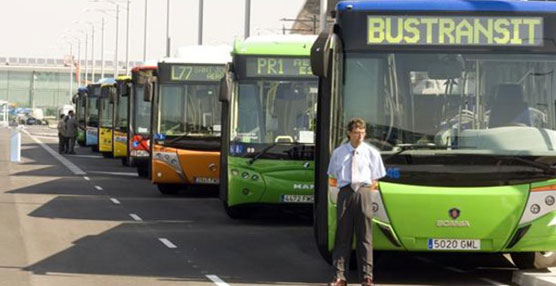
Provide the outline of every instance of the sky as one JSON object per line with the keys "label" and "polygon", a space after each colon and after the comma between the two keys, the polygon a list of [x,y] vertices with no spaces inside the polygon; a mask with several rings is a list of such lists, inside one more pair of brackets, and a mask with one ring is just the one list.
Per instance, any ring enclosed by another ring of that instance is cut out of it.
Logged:
{"label": "sky", "polygon": [[[70,53],[70,46],[73,46],[73,54],[77,59],[78,39],[81,39],[81,58],[85,58],[85,32],[92,33],[92,25],[95,25],[95,58],[100,61],[101,49],[101,19],[105,17],[104,49],[105,59],[114,59],[116,34],[115,7],[113,0],[1,0],[3,11],[0,21],[0,29],[3,39],[0,45],[0,57],[38,57],[61,58]],[[129,48],[129,60],[142,60],[143,56],[145,5],[146,1],[148,6],[147,29],[147,59],[158,59],[166,55],[166,0],[139,0],[131,0],[130,9]],[[235,37],[244,37],[244,16],[245,0],[204,0],[203,44],[232,44]],[[279,21],[283,18],[295,18],[306,0],[251,0],[251,35],[281,34],[283,25],[291,28],[292,22]],[[173,55],[177,47],[197,44],[199,0],[170,0],[170,36]],[[126,0],[118,0],[121,5],[120,10],[118,52],[119,60],[125,60],[126,14]],[[88,52],[91,56],[91,39],[89,34]]]}

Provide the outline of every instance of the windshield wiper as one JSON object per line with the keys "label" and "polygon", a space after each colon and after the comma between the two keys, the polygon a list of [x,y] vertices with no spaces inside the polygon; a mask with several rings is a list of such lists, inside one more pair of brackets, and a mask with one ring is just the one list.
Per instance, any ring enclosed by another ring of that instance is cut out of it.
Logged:
{"label": "windshield wiper", "polygon": [[523,158],[516,156],[511,156],[507,157],[502,157],[501,160],[513,160],[521,162],[526,164],[527,165],[543,170],[545,174],[556,174],[556,169],[549,164],[535,161],[533,160]]}
{"label": "windshield wiper", "polygon": [[395,147],[401,148],[399,150],[383,159],[385,161],[400,155],[409,150],[429,150],[427,149],[434,150],[443,150],[447,149],[446,146],[439,146],[431,143],[425,144],[406,143],[408,144],[397,144]]}
{"label": "windshield wiper", "polygon": [[[281,143],[279,142],[275,142],[270,145],[266,147],[259,152],[252,158],[248,161],[248,164],[251,165],[257,160],[265,154],[271,149]],[[291,144],[298,145],[302,143],[296,142],[287,143],[281,142],[283,144]]]}

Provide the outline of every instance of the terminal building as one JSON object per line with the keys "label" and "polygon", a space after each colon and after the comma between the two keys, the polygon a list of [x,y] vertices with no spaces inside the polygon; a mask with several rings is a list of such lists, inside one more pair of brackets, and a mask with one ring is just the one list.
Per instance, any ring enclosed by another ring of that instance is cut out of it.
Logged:
{"label": "terminal building", "polygon": [[[87,61],[81,60],[80,65],[71,66],[71,60],[68,62],[63,59],[43,58],[32,58],[0,57],[0,100],[6,100],[11,106],[20,107],[33,107],[42,109],[45,115],[55,115],[56,110],[59,106],[71,103],[71,97],[79,85],[77,81],[76,71],[76,67],[79,66],[79,70],[81,85],[85,85],[88,82],[93,82],[101,78],[102,74],[101,68],[103,63],[99,60],[95,61],[95,68],[93,76],[93,60]],[[104,68],[104,77],[112,77],[114,69],[113,65],[113,61],[105,61]],[[121,61],[118,65],[119,69],[119,74],[125,74],[125,62]],[[130,62],[130,68],[141,63],[142,62]],[[85,73],[87,70],[87,78]]]}

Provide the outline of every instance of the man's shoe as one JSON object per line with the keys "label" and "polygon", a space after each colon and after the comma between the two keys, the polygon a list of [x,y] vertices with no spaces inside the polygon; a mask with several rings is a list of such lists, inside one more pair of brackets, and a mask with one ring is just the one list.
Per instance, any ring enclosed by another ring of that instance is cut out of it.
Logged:
{"label": "man's shoe", "polygon": [[337,279],[333,281],[328,284],[328,286],[347,286],[347,284],[346,280],[341,279]]}
{"label": "man's shoe", "polygon": [[364,286],[374,286],[374,284],[372,280],[373,279],[367,278],[365,278],[362,283],[361,285]]}

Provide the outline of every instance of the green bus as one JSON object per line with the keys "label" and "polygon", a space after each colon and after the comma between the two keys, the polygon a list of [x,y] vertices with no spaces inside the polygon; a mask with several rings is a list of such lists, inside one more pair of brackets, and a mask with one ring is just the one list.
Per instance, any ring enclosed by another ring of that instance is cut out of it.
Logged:
{"label": "green bus", "polygon": [[79,87],[76,94],[73,96],[72,100],[75,105],[74,109],[76,118],[78,123],[77,136],[76,140],[80,147],[86,145],[85,131],[86,127],[86,116],[87,94],[88,91],[86,87]]}
{"label": "green bus", "polygon": [[508,253],[518,268],[541,268],[556,265],[556,168],[556,108],[555,104],[556,36],[556,3],[528,1],[408,1],[387,1],[342,1],[336,6],[335,21],[330,33],[320,35],[312,49],[311,60],[313,72],[319,76],[319,105],[316,134],[315,203],[315,236],[320,251],[327,260],[333,247],[336,224],[336,200],[339,187],[335,178],[328,178],[327,169],[332,151],[346,140],[346,123],[353,117],[363,118],[367,123],[367,142],[380,150],[387,169],[387,176],[379,181],[379,189],[373,191],[374,250],[485,253]]}
{"label": "green bus", "polygon": [[311,72],[309,54],[316,36],[288,35],[286,36],[259,36],[236,42],[232,51],[233,61],[228,67],[226,76],[221,82],[221,91],[220,98],[223,103],[222,117],[223,121],[222,134],[220,185],[220,195],[227,213],[231,218],[242,218],[249,215],[253,206],[268,204],[302,204],[309,205],[313,203],[314,134],[317,98],[317,78]]}

